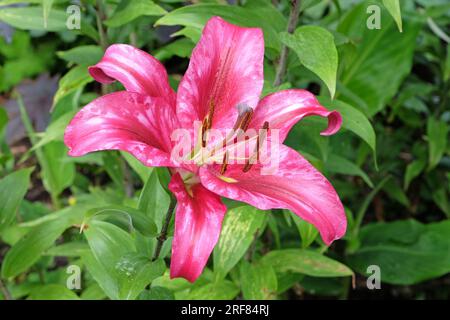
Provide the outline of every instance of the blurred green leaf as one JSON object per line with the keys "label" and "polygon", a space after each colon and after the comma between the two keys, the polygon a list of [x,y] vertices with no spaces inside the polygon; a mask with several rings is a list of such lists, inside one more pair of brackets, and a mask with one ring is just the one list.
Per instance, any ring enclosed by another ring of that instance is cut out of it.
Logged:
{"label": "blurred green leaf", "polygon": [[49,248],[60,236],[65,230],[71,226],[73,222],[72,219],[75,212],[71,212],[71,208],[67,208],[65,212],[68,213],[63,218],[55,220],[50,220],[35,227],[16,243],[7,253],[2,263],[1,274],[3,278],[14,277],[25,271],[35,263],[39,259],[43,252]]}
{"label": "blurred green leaf", "polygon": [[340,22],[337,31],[351,38],[355,44],[355,51],[353,57],[344,68],[338,88],[338,98],[355,106],[369,116],[373,115],[383,109],[388,101],[396,94],[402,81],[411,71],[413,54],[416,44],[417,36],[424,22],[418,16],[412,16],[404,19],[403,33],[398,32],[391,18],[381,12],[381,22],[382,28],[378,30],[369,30],[366,24],[367,16],[366,9],[371,2],[363,2],[350,10]]}
{"label": "blurred green leaf", "polygon": [[65,51],[58,51],[57,54],[58,57],[68,62],[77,64],[82,65],[93,65],[97,63],[101,59],[103,55],[103,51],[101,47],[94,45],[85,45],[81,46],[78,46]]}
{"label": "blurred green leaf", "polygon": [[13,172],[0,180],[0,230],[1,230],[8,226],[15,220],[17,211],[21,202],[27,191],[30,181],[30,176],[34,168],[28,168]]}
{"label": "blurred green leaf", "polygon": [[296,29],[292,35],[285,32],[280,34],[281,41],[289,47],[294,50],[302,64],[317,75],[327,86],[331,96],[333,98],[336,90],[336,82],[338,63],[338,53],[334,41],[333,35],[327,30],[318,26],[303,26]]}
{"label": "blurred green leaf", "polygon": [[18,29],[31,30],[58,31],[62,31],[67,29],[66,24],[66,15],[64,11],[54,10],[48,13],[45,20],[44,14],[42,8],[38,7],[9,7],[0,9],[0,19]]}
{"label": "blurred green leaf", "polygon": [[270,265],[274,268],[277,273],[292,272],[300,273],[316,277],[338,277],[353,276],[353,271],[343,264],[339,262],[313,251],[300,249],[284,249],[282,250],[275,250],[270,252],[262,258],[262,263]]}
{"label": "blurred green leaf", "polygon": [[373,189],[373,184],[371,180],[364,171],[351,161],[344,158],[335,154],[330,154],[325,165],[327,170],[331,172],[348,175],[358,176],[362,178],[367,184],[369,186]]}
{"label": "blurred green leaf", "polygon": [[82,65],[73,68],[62,77],[59,82],[59,87],[54,97],[53,102],[53,107],[64,97],[74,92],[80,88],[82,88],[87,84],[94,80],[90,75],[86,66]]}
{"label": "blurred green leaf", "polygon": [[403,32],[402,22],[402,18],[401,13],[400,4],[399,0],[382,0],[383,4],[388,11],[394,19],[400,32]]}
{"label": "blurred green leaf", "polygon": [[77,294],[62,285],[56,284],[47,284],[49,285],[39,286],[33,289],[28,299],[35,300],[79,300]]}
{"label": "blurred green leaf", "polygon": [[450,224],[449,220],[426,225],[413,220],[405,220],[388,223],[378,223],[365,226],[360,232],[361,246],[358,251],[349,256],[350,265],[363,275],[367,275],[367,267],[371,265],[379,265],[381,272],[381,282],[403,285],[411,285],[419,282],[446,274],[450,271],[450,237]]}
{"label": "blurred green leaf", "polygon": [[213,16],[220,16],[231,23],[247,27],[258,27],[263,29],[265,41],[265,45],[274,49],[279,50],[281,45],[279,40],[278,33],[282,31],[286,28],[286,20],[281,13],[266,1],[254,0],[250,0],[243,6],[212,4],[197,4],[185,6],[172,11],[165,15],[157,21],[155,25],[179,25],[194,28],[201,30],[209,18]]}
{"label": "blurred green leaf", "polygon": [[122,0],[118,7],[118,10],[115,11],[111,17],[107,19],[104,23],[109,27],[114,28],[119,27],[130,22],[135,19],[141,16],[158,16],[163,15],[167,12],[164,9],[150,0]]}
{"label": "blurred green leaf", "polygon": [[222,229],[218,243],[215,248],[213,253],[214,259],[214,271],[218,279],[219,278],[225,277],[228,272],[235,266],[245,253],[252,242],[256,233],[262,226],[265,220],[266,216],[263,212],[253,207],[247,206],[241,206],[227,211],[223,224]]}
{"label": "blurred green leaf", "polygon": [[428,170],[432,169],[438,164],[442,157],[446,149],[447,144],[448,130],[448,126],[445,122],[437,120],[433,117],[429,117],[427,123],[427,134],[429,149],[429,155]]}
{"label": "blurred green leaf", "polygon": [[426,166],[426,162],[425,158],[421,159],[417,159],[407,165],[405,174],[404,179],[404,189],[407,190],[412,180],[418,176],[425,168]]}

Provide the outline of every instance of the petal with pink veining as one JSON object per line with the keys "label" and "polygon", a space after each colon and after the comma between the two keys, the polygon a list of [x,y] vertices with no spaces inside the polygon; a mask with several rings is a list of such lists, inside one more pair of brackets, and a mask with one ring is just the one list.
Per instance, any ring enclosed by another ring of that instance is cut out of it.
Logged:
{"label": "petal with pink veining", "polygon": [[263,74],[264,42],[262,30],[258,28],[244,28],[233,25],[218,17],[213,17],[207,23],[203,31],[201,39],[193,51],[188,69],[179,86],[177,98],[177,113],[183,127],[192,126],[193,121],[202,121],[210,109],[214,109],[214,115],[212,119],[212,128],[232,128],[237,116],[236,105],[245,104],[253,108],[257,105],[263,84]]}
{"label": "petal with pink veining", "polygon": [[173,110],[163,98],[154,98],[136,93],[121,91],[106,95],[96,99],[79,111],[66,128],[64,140],[69,149],[69,156],[81,156],[90,152],[102,150],[123,150],[132,154],[146,166],[174,166],[170,159],[170,153],[173,147],[170,138],[172,131],[178,127],[178,122]]}
{"label": "petal with pink veining", "polygon": [[290,89],[277,92],[264,97],[259,103],[255,111],[249,127],[257,129],[261,128],[266,120],[268,122],[271,129],[279,129],[280,138],[280,142],[284,141],[292,126],[306,116],[316,115],[328,118],[328,128],[321,133],[323,135],[331,135],[337,132],[341,128],[342,120],[340,113],[336,111],[330,111],[321,105],[312,93],[305,90],[297,89]]}
{"label": "petal with pink veining", "polygon": [[175,216],[175,232],[172,247],[172,253],[170,269],[170,274],[171,278],[182,277],[192,282],[196,280],[202,272],[214,247],[218,241],[224,216],[226,211],[226,207],[221,201],[220,197],[206,189],[201,184],[193,185],[188,193],[187,189],[178,173],[173,176],[168,188],[173,192],[177,200],[177,206]]}
{"label": "petal with pink veining", "polygon": [[[294,150],[280,144],[278,169],[273,170],[272,174],[262,174],[261,169],[270,167],[271,165],[256,164],[247,172],[243,173],[243,165],[229,164],[224,176],[219,175],[219,166],[202,167],[199,172],[201,183],[208,189],[224,197],[244,202],[263,210],[278,208],[288,209],[292,211],[303,219],[313,224],[319,231],[324,241],[327,245],[344,235],[346,230],[346,218],[343,206],[334,188],[323,175]],[[272,162],[272,166],[276,167],[276,163]],[[273,151],[271,157],[276,157]]]}
{"label": "petal with pink veining", "polygon": [[167,73],[164,66],[156,59],[152,56],[141,50],[129,45],[123,44],[116,44],[109,46],[100,62],[93,66],[89,67],[89,71],[92,77],[101,83],[108,84],[116,80],[122,83],[127,91],[139,93],[155,97],[163,97],[173,106],[175,106],[176,94],[169,85]]}

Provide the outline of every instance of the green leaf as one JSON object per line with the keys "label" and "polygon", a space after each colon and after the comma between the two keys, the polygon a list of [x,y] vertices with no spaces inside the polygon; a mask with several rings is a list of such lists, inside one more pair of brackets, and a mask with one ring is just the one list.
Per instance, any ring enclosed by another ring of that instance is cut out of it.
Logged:
{"label": "green leaf", "polygon": [[64,212],[68,213],[60,219],[48,221],[39,225],[31,230],[12,247],[7,253],[3,261],[1,272],[3,278],[14,277],[25,271],[37,261],[45,250],[47,250],[60,236],[64,231],[71,226],[74,213],[69,210],[72,208],[67,208]]}
{"label": "green leaf", "polygon": [[145,236],[156,236],[158,232],[156,225],[149,217],[142,212],[136,209],[124,206],[118,205],[110,205],[105,207],[95,208],[88,211],[85,216],[83,223],[89,225],[93,219],[100,220],[107,220],[123,226],[131,231],[135,229]]}
{"label": "green leaf", "polygon": [[157,171],[153,170],[145,184],[140,195],[139,199],[138,208],[147,215],[150,219],[155,222],[159,231],[162,226],[164,219],[170,204],[170,195],[166,191],[161,185]]}
{"label": "green leaf", "polygon": [[34,168],[28,168],[13,172],[0,180],[0,230],[12,224],[16,217],[16,213],[22,200],[26,193],[30,182],[30,176]]}
{"label": "green leaf", "polygon": [[67,30],[66,25],[66,15],[64,11],[52,10],[45,19],[42,8],[38,7],[10,7],[0,9],[0,20],[16,28],[26,30],[60,31]]}
{"label": "green leaf", "polygon": [[70,49],[66,51],[58,51],[57,54],[58,57],[68,62],[83,65],[93,65],[97,63],[101,59],[103,55],[103,51],[101,47],[94,45],[83,45],[85,46],[80,46]]}
{"label": "green leaf", "polygon": [[397,184],[396,180],[392,179],[391,179],[387,181],[387,182],[383,187],[383,189],[387,194],[389,197],[406,207],[409,207],[410,203],[408,198],[401,187]]}
{"label": "green leaf", "polygon": [[290,212],[292,218],[299,232],[301,239],[302,243],[302,247],[303,249],[309,247],[317,237],[319,233],[318,232],[317,228],[316,228],[311,224],[302,219],[296,215],[294,213]]}
{"label": "green leaf", "polygon": [[400,32],[403,32],[402,22],[402,18],[401,13],[400,4],[399,0],[382,0],[383,4],[388,11],[394,19]]}
{"label": "green leaf", "polygon": [[175,299],[174,295],[172,291],[164,287],[156,286],[152,286],[150,290],[145,291],[139,296],[139,300],[173,300]]}
{"label": "green leaf", "polygon": [[186,27],[190,27],[199,30],[203,29],[206,22],[213,16],[220,16],[231,23],[247,27],[258,27],[263,29],[266,46],[278,50],[280,49],[281,45],[278,35],[278,33],[284,30],[286,26],[286,20],[280,12],[270,4],[265,1],[260,1],[250,0],[243,6],[212,4],[197,4],[185,6],[172,11],[167,14],[158,20],[154,25],[180,25]]}
{"label": "green leaf", "polygon": [[[191,290],[185,299],[192,300],[230,300],[235,298],[239,292],[239,288],[232,282],[227,280],[221,280],[213,283],[209,283],[205,285],[194,288]],[[176,294],[176,298],[179,299],[177,296]]]}
{"label": "green leaf", "polygon": [[282,33],[280,35],[281,41],[293,50],[297,55],[301,63],[307,68],[313,72],[322,79],[328,88],[331,96],[333,98],[336,90],[336,82],[338,63],[338,55],[333,36],[328,30],[318,26],[303,26],[296,29],[294,34]]}
{"label": "green leaf", "polygon": [[121,151],[121,154],[128,164],[138,175],[144,184],[147,181],[153,169],[148,167],[144,165],[138,160],[133,156],[127,152]]}
{"label": "green leaf", "polygon": [[332,153],[328,157],[326,164],[326,169],[331,172],[348,175],[352,175],[361,177],[367,184],[369,186],[373,189],[373,184],[371,180],[363,170],[359,168],[356,164],[342,157]]}
{"label": "green leaf", "polygon": [[47,250],[44,254],[49,256],[70,257],[79,257],[85,252],[89,250],[89,247],[86,242],[76,241],[72,242],[68,242],[51,248]]}
{"label": "green leaf", "polygon": [[119,9],[108,19],[104,22],[107,26],[112,28],[119,27],[130,22],[135,19],[141,16],[158,16],[163,15],[167,13],[163,8],[157,5],[151,0],[134,0],[130,1],[122,1],[122,3],[126,3],[124,8]]}
{"label": "green leaf", "polygon": [[48,26],[48,18],[53,4],[54,0],[42,0],[43,13],[44,25],[45,30]]}
{"label": "green leaf", "polygon": [[438,164],[442,157],[446,149],[447,143],[448,127],[446,123],[442,121],[437,120],[431,116],[427,122],[427,134],[429,149],[429,153],[428,170],[432,170]]}
{"label": "green leaf", "polygon": [[89,75],[88,70],[86,66],[81,65],[73,68],[62,77],[59,82],[59,86],[57,91],[55,94],[53,101],[53,107],[63,98],[79,89],[83,87],[87,84],[93,81],[93,78]]}
{"label": "green leaf", "polygon": [[117,266],[120,276],[120,284],[119,299],[132,300],[138,297],[141,292],[156,278],[162,276],[166,268],[164,261],[161,258],[155,261],[151,261],[147,258],[138,254],[128,254],[120,259]]}
{"label": "green leaf", "polygon": [[367,275],[367,266],[376,265],[380,267],[382,282],[401,285],[411,285],[422,281],[440,276],[450,272],[450,239],[448,235],[450,231],[450,220],[425,225],[414,220],[406,220],[389,223],[377,223],[368,225],[361,229],[360,235],[361,247],[353,254],[349,256],[350,265],[363,275]]}
{"label": "green leaf", "polygon": [[240,267],[240,276],[241,286],[244,298],[250,300],[270,300],[276,298],[277,288],[277,277],[275,272],[271,266],[266,264],[250,264],[243,260]]}
{"label": "green leaf", "polygon": [[34,288],[30,294],[29,299],[34,300],[79,300],[77,294],[62,285],[56,284],[47,284],[49,285],[39,286]]}
{"label": "green leaf", "polygon": [[42,150],[46,161],[41,162],[42,170],[42,179],[46,189],[55,196],[59,195],[63,190],[71,185],[75,177],[75,166],[73,162],[64,161],[68,158],[67,153],[67,148],[63,142],[55,141],[45,145]]}
{"label": "green leaf", "polygon": [[360,111],[349,104],[338,100],[332,100],[329,98],[320,96],[319,99],[320,103],[329,109],[339,111],[342,117],[343,122],[342,127],[354,133],[367,143],[375,155],[376,149],[376,137],[375,132],[370,122],[366,116]]}
{"label": "green leaf", "polygon": [[370,2],[363,2],[348,12],[339,24],[337,31],[347,36],[352,40],[348,46],[352,46],[353,52],[347,64],[343,64],[344,69],[338,85],[338,98],[356,107],[367,115],[371,116],[382,110],[397,92],[399,87],[403,80],[411,71],[414,51],[418,34],[423,24],[423,19],[414,15],[409,19],[405,19],[403,27],[407,32],[401,33],[397,31],[393,21],[387,13],[381,12],[381,29],[369,30],[366,25],[367,15],[366,10]]}
{"label": "green leaf", "polygon": [[183,58],[189,58],[192,51],[194,47],[194,43],[189,39],[185,38],[182,38],[173,42],[172,42],[167,45],[162,47],[155,52],[154,57],[159,60],[162,61],[172,58],[173,56],[177,56]]}
{"label": "green leaf", "polygon": [[53,141],[63,141],[64,133],[66,128],[73,117],[78,110],[74,110],[65,113],[59,117],[54,121],[48,125],[43,135],[40,134],[41,138],[37,143],[36,142],[30,150],[33,151],[44,146],[45,145]]}
{"label": "green leaf", "polygon": [[94,219],[90,221],[88,227],[84,232],[92,252],[92,257],[88,254],[84,255],[83,259],[92,275],[108,296],[112,299],[135,299],[143,289],[155,278],[163,274],[165,267],[164,262],[161,260],[150,262],[149,258],[141,256],[135,253],[136,250],[133,238],[129,234],[118,227],[112,224]]}
{"label": "green leaf", "polygon": [[266,216],[263,212],[253,207],[247,206],[239,206],[228,211],[224,220],[220,237],[217,245],[214,250],[214,268],[217,278],[225,277],[228,272],[232,269],[245,253],[253,240],[256,232],[261,228],[265,220]]}
{"label": "green leaf", "polygon": [[415,178],[425,169],[426,165],[426,160],[424,159],[417,159],[407,165],[405,174],[404,179],[404,189],[407,190],[412,180]]}
{"label": "green leaf", "polygon": [[314,251],[299,249],[284,249],[282,250],[276,250],[270,252],[262,258],[262,262],[273,267],[277,273],[292,272],[300,273],[316,277],[336,277],[353,276],[353,271],[343,264]]}

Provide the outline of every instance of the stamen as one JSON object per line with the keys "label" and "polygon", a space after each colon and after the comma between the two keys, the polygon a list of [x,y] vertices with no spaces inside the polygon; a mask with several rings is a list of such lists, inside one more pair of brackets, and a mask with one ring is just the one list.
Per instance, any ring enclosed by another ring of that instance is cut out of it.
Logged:
{"label": "stamen", "polygon": [[205,148],[206,146],[206,137],[208,122],[207,118],[205,118],[202,123],[201,132],[201,139],[202,147]]}
{"label": "stamen", "polygon": [[228,152],[226,152],[228,151],[224,152],[223,161],[222,159],[222,164],[220,172],[221,176],[222,175],[226,172],[228,164]]}
{"label": "stamen", "polygon": [[253,153],[247,160],[244,166],[243,171],[245,173],[249,171],[253,165],[254,159],[256,155],[256,159],[258,163],[260,159],[260,145],[266,137],[267,136],[267,132],[269,128],[269,122],[265,121],[262,128],[262,133],[260,130],[256,143],[256,152]]}
{"label": "stamen", "polygon": [[215,109],[215,104],[213,100],[211,100],[209,104],[209,108],[208,113],[205,119],[206,119],[207,126],[206,128],[207,130],[211,129],[212,125],[213,118]]}

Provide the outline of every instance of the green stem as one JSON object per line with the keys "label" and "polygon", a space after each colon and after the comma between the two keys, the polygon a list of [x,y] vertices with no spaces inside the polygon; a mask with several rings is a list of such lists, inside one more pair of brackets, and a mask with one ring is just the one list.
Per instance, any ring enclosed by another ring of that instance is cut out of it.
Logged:
{"label": "green stem", "polygon": [[[34,147],[38,141],[32,124],[23,101],[22,97],[19,92],[15,92],[16,97],[17,95],[17,100],[22,121],[31,143]],[[36,156],[41,167],[41,169],[51,174],[50,165],[43,151],[39,147],[35,151]],[[50,194],[53,206],[56,210],[60,208],[60,202],[58,198],[58,194],[57,194],[51,190],[48,190]]]}
{"label": "green stem", "polygon": [[176,205],[176,201],[174,197],[171,197],[171,201],[168,209],[166,215],[164,223],[161,230],[160,234],[157,239],[158,240],[157,245],[152,261],[158,259],[161,252],[162,247],[164,243],[167,238],[168,229],[174,210]]}
{"label": "green stem", "polygon": [[6,300],[14,300],[11,294],[6,286],[0,278],[0,290],[3,295],[5,301]]}
{"label": "green stem", "polygon": [[[287,46],[283,43],[282,47],[278,66],[275,78],[273,85],[275,88],[281,84],[286,71],[287,59],[289,50]],[[291,34],[294,32],[298,22],[300,12],[301,2],[300,0],[291,0],[291,9],[289,18],[288,23],[287,32]]]}
{"label": "green stem", "polygon": [[364,217],[367,210],[374,197],[391,177],[391,176],[388,175],[378,183],[378,184],[369,194],[366,198],[358,211],[356,215],[355,222],[353,227],[352,234],[353,237],[357,237]]}

